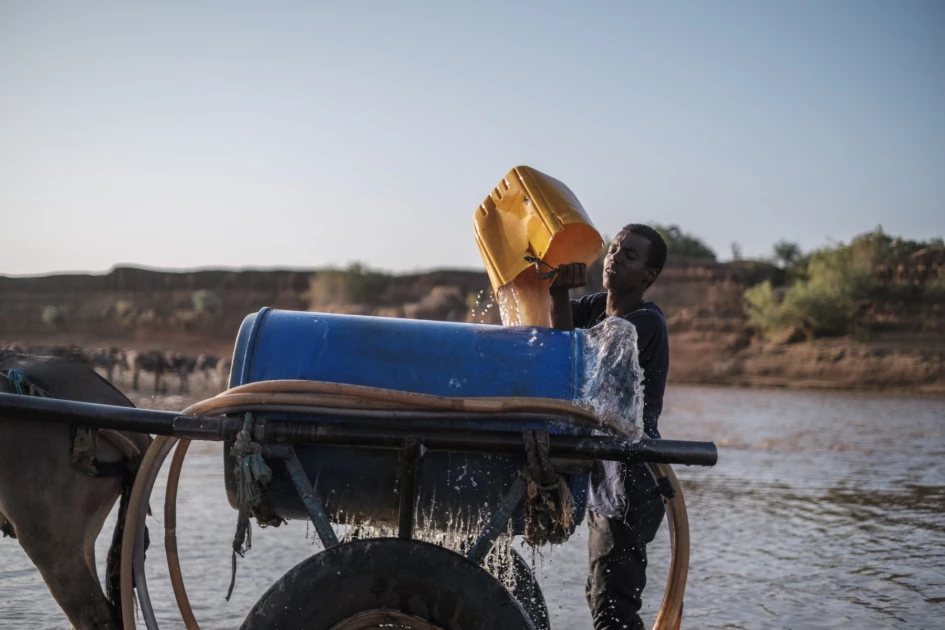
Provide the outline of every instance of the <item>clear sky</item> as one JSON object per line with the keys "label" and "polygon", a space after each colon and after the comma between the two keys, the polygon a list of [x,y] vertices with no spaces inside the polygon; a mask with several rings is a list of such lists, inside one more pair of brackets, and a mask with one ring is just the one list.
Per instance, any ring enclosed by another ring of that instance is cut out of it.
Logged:
{"label": "clear sky", "polygon": [[937,0],[610,2],[150,2],[0,1],[0,252],[0,275],[106,269],[125,263],[161,267],[312,267],[361,261],[382,269],[401,271],[439,267],[482,268],[471,225],[473,211],[511,166],[529,164],[568,183],[605,235],[632,221],[675,223],[702,237],[725,259],[734,240],[748,256],[766,255],[776,240],[787,237],[808,249],[883,225],[887,232],[922,239],[945,234],[945,2]]}

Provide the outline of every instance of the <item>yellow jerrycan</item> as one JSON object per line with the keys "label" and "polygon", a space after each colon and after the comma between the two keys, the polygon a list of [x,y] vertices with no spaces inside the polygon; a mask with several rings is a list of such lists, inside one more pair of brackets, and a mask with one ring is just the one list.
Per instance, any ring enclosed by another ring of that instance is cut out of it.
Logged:
{"label": "yellow jerrycan", "polygon": [[475,237],[499,307],[504,327],[525,325],[549,327],[551,323],[550,278],[545,275],[559,265],[581,261],[589,266],[598,257],[604,245],[603,240],[573,192],[562,182],[527,166],[519,166],[512,169],[499,183],[474,213]]}

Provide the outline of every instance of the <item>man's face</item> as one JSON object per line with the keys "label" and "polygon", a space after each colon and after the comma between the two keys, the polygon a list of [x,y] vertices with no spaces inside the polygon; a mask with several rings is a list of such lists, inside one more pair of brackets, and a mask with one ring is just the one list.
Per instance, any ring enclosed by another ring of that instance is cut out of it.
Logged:
{"label": "man's face", "polygon": [[603,280],[603,287],[609,291],[629,292],[641,287],[645,287],[652,283],[656,276],[656,271],[646,265],[649,258],[649,240],[640,235],[627,232],[618,234],[609,247],[604,263]]}

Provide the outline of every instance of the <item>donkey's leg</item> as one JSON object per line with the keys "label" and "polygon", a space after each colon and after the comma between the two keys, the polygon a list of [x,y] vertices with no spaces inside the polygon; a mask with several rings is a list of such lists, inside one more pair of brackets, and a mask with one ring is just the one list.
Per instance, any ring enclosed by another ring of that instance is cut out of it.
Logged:
{"label": "donkey's leg", "polygon": [[[97,503],[97,511],[83,513],[66,505],[56,516],[20,529],[18,539],[24,550],[40,571],[51,594],[66,615],[75,630],[118,630],[116,611],[106,598],[98,578],[95,565],[94,542],[104,519],[101,515],[103,511],[107,515],[109,505],[103,506],[99,500],[102,496],[93,496],[93,503]],[[117,484],[112,489],[111,503],[117,495]],[[102,495],[99,491],[91,493],[79,492],[85,494]],[[88,478],[89,482],[102,481]]]}
{"label": "donkey's leg", "polygon": [[[74,467],[68,455],[72,440],[69,427],[42,423],[16,423],[0,421],[0,508],[15,530],[20,545],[40,571],[51,594],[77,630],[116,629],[113,609],[102,590],[94,564],[94,541],[107,515],[120,493],[121,482],[118,477],[91,478]],[[109,459],[116,459],[109,450]]]}

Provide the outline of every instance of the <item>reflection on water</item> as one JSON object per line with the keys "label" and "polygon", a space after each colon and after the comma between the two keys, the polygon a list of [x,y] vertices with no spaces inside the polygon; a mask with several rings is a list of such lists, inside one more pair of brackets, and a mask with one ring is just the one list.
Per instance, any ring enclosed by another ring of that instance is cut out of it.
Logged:
{"label": "reflection on water", "polygon": [[[676,469],[685,489],[693,543],[684,628],[943,628],[945,616],[945,401],[796,392],[669,387],[661,429],[665,437],[717,441],[721,459],[716,469]],[[236,518],[224,497],[220,446],[202,443],[193,447],[182,481],[178,531],[183,569],[192,603],[202,628],[236,628],[254,601],[285,571],[318,549],[306,524],[296,521],[278,529],[256,530],[252,549],[240,563],[233,600],[224,602],[230,568],[230,543]],[[29,561],[14,542],[0,539],[1,627],[68,628]],[[556,630],[590,628],[583,592],[587,560],[583,528],[565,545],[544,551],[535,561]],[[160,503],[155,499],[148,577],[161,628],[182,628],[165,575]],[[651,622],[658,607],[668,565],[668,537],[664,527],[651,549],[650,585],[645,593],[645,620]],[[110,536],[101,536],[97,552],[101,566]]]}

